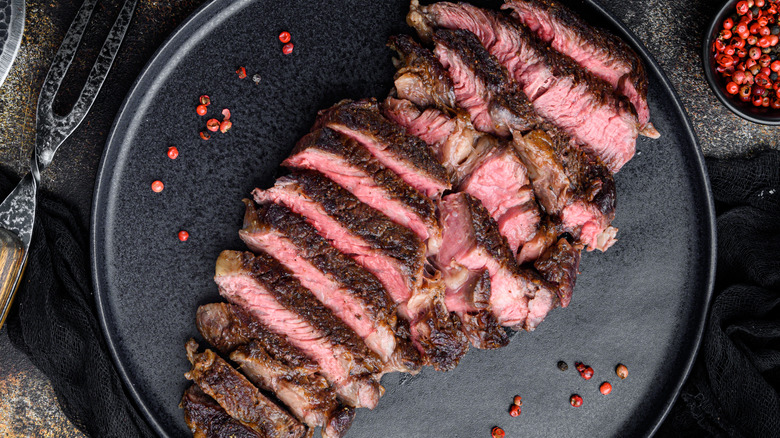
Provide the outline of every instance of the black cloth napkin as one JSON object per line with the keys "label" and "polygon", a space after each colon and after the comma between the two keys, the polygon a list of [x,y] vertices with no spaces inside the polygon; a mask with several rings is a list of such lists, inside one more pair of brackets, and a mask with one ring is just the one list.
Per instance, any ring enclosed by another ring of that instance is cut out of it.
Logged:
{"label": "black cloth napkin", "polygon": [[[658,432],[659,436],[711,436],[780,437],[780,151],[767,151],[752,159],[707,161],[718,211],[718,268],[716,290],[702,345],[694,368],[677,402]],[[130,402],[110,358],[97,320],[89,271],[87,236],[71,209],[45,192],[39,193],[38,215],[26,273],[8,322],[9,336],[14,344],[29,355],[33,363],[50,378],[63,411],[83,431],[92,437],[119,437],[152,436],[152,432]],[[8,193],[18,179],[0,171],[0,193]]]}
{"label": "black cloth napkin", "polygon": [[[87,233],[80,224],[76,212],[43,190],[38,195],[37,216],[26,269],[7,322],[9,338],[16,347],[26,353],[34,364],[50,379],[62,410],[77,427],[90,437],[152,437],[153,433],[128,398],[110,356],[97,319],[89,268]],[[0,193],[3,197],[13,189],[19,178],[0,168]]]}
{"label": "black cloth napkin", "polygon": [[714,297],[702,344],[693,370],[671,412],[659,431],[659,436],[780,437],[780,151],[766,151],[751,159],[727,160],[706,160],[716,202],[718,243],[717,273]]}

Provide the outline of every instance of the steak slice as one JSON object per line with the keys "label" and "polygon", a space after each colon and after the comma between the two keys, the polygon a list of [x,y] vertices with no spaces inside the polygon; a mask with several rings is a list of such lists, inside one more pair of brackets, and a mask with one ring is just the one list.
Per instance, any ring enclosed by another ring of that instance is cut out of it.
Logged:
{"label": "steak slice", "polygon": [[397,98],[408,100],[421,108],[435,107],[444,110],[456,111],[456,101],[452,81],[447,72],[432,53],[418,44],[410,35],[398,35],[389,37],[388,46],[398,54],[399,58],[394,60],[397,70],[394,79]]}
{"label": "steak slice", "polygon": [[499,231],[507,239],[511,253],[516,253],[520,247],[533,237],[538,227],[540,215],[527,174],[525,166],[521,162],[512,146],[503,143],[484,156],[460,185],[458,190],[468,193],[481,201],[492,217],[497,222]]}
{"label": "steak slice", "polygon": [[244,200],[247,206],[243,229],[238,233],[252,251],[263,251],[275,257],[291,271],[304,287],[308,289],[327,307],[362,338],[370,349],[378,354],[389,370],[417,372],[421,365],[421,360],[417,352],[406,340],[398,338],[395,333],[396,321],[395,304],[379,280],[373,275],[359,266],[354,260],[338,251],[299,215],[281,205],[269,204],[256,208],[252,201]]}
{"label": "steak slice", "polygon": [[630,100],[636,110],[639,122],[643,128],[641,134],[657,139],[661,134],[649,123],[650,115],[647,99],[648,82],[644,66],[638,55],[621,39],[602,29],[591,26],[576,14],[558,1],[546,0],[507,0],[502,9],[512,9],[512,16],[521,22],[541,39],[549,43],[553,49],[572,58],[583,67],[609,83],[616,91]]}
{"label": "steak slice", "polygon": [[284,403],[295,416],[310,427],[322,427],[322,437],[327,438],[337,438],[344,435],[351,425],[355,415],[355,408],[347,406],[342,406],[325,378],[318,374],[304,375],[296,373],[295,369],[273,358],[259,341],[253,340],[247,344],[239,347],[230,354],[230,359],[240,366],[247,378],[261,388],[274,393],[278,399]]}
{"label": "steak slice", "polygon": [[404,305],[410,317],[410,325],[411,337],[414,344],[426,360],[426,364],[432,366],[438,371],[448,371],[454,369],[468,350],[468,340],[461,331],[459,322],[452,318],[445,303],[445,290],[440,271],[436,271],[424,277],[423,284],[413,294],[409,301]]}
{"label": "steak slice", "polygon": [[306,428],[292,416],[263,395],[259,390],[242,375],[212,351],[207,349],[202,353],[197,353],[198,344],[191,338],[186,345],[187,356],[192,365],[192,369],[185,374],[186,378],[193,381],[209,396],[216,400],[223,409],[231,416],[263,437],[301,438],[306,432]]}
{"label": "steak slice", "polygon": [[446,304],[448,309],[457,315],[461,323],[461,329],[474,347],[481,349],[496,349],[508,345],[509,339],[505,331],[498,323],[495,316],[489,311],[491,289],[490,276],[487,270],[475,272],[464,269],[465,281],[453,285],[454,278],[451,279],[446,291]]}
{"label": "steak slice", "polygon": [[421,139],[407,134],[404,129],[382,116],[377,101],[373,98],[356,101],[344,100],[331,107],[320,112],[314,129],[327,127],[353,138],[362,144],[385,166],[397,174],[402,179],[428,197],[435,198],[451,187],[446,171],[436,159],[433,153]]}
{"label": "steak slice", "polygon": [[207,342],[215,347],[223,354],[228,354],[240,346],[248,344],[252,340],[258,340],[274,359],[285,364],[300,375],[312,375],[320,371],[320,366],[300,350],[294,346],[283,336],[272,331],[244,309],[236,305],[225,303],[213,303],[200,306],[196,314],[196,324],[200,333]]}
{"label": "steak slice", "polygon": [[462,192],[445,196],[439,205],[443,230],[443,243],[437,262],[447,276],[463,269],[475,272],[485,270],[489,273],[491,286],[490,306],[500,325],[532,330],[557,303],[557,298],[550,285],[535,272],[518,266],[505,238],[501,236],[496,223],[478,200]]}
{"label": "steak slice", "polygon": [[[512,133],[519,156],[526,167],[538,200],[547,213],[561,217],[563,229],[588,246],[589,250],[598,249],[604,251],[615,242],[616,229],[610,226],[615,210],[615,188],[613,175],[599,160],[573,145],[571,139],[559,129],[547,123],[540,123],[529,114],[528,105],[522,93],[506,80],[506,70],[482,46],[473,34],[464,30],[450,30],[438,29],[433,36],[437,43],[436,53],[444,58],[443,63],[450,66],[454,77],[462,78],[463,87],[456,90],[456,95],[475,108],[474,112],[486,118],[485,125],[495,127],[492,132],[499,134]],[[545,130],[534,131],[522,139],[520,134],[533,124]],[[470,91],[466,90],[469,84],[475,84]],[[526,242],[530,236],[524,235]]]}
{"label": "steak slice", "polygon": [[[422,35],[432,35],[433,28],[463,29],[474,33],[482,44],[509,71],[509,76],[518,82],[538,113],[559,126],[582,143],[605,162],[613,172],[617,171],[634,155],[639,126],[636,115],[627,99],[616,94],[609,84],[581,67],[570,58],[555,51],[521,25],[493,11],[486,11],[464,3],[457,4],[442,2],[420,8],[418,0],[412,0],[412,6],[407,21],[414,24]],[[457,89],[458,79],[450,72]]]}
{"label": "steak slice", "polygon": [[406,302],[422,280],[422,270],[426,252],[423,242],[411,231],[392,222],[389,218],[360,201],[347,191],[317,172],[309,171],[296,171],[292,175],[278,179],[274,187],[265,191],[256,189],[253,193],[258,204],[273,202],[281,204],[300,215],[339,251],[352,257],[355,261],[377,277],[396,303]]}
{"label": "steak slice", "polygon": [[537,269],[547,281],[557,286],[556,290],[561,307],[567,307],[570,303],[577,276],[580,259],[580,251],[571,245],[565,237],[558,239],[557,243],[546,250],[544,254],[535,261],[534,265]]}
{"label": "steak slice", "polygon": [[185,421],[195,437],[234,438],[263,438],[264,436],[230,416],[217,402],[202,391],[197,385],[193,384],[185,391],[179,406],[184,410]]}
{"label": "steak slice", "polygon": [[223,297],[245,309],[272,331],[286,336],[289,342],[319,364],[322,373],[334,386],[338,394],[349,404],[356,407],[375,407],[383,390],[373,376],[381,371],[381,361],[354,332],[335,316],[295,279],[291,272],[267,254],[260,252],[256,255],[249,252],[223,251],[217,260],[215,280]]}
{"label": "steak slice", "polygon": [[386,215],[393,221],[414,231],[422,241],[428,240],[428,245],[434,253],[440,244],[441,232],[435,213],[435,207],[432,201],[410,186],[378,161],[362,146],[354,140],[327,128],[313,132],[303,137],[298,143],[292,153],[283,163],[286,167],[310,169],[318,171],[350,192],[361,201]]}

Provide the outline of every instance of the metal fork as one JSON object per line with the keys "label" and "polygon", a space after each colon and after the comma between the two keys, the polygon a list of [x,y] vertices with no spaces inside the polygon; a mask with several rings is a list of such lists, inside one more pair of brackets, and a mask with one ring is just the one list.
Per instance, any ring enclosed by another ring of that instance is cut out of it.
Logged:
{"label": "metal fork", "polygon": [[57,150],[82,122],[95,100],[112,65],[133,15],[138,0],[126,0],[119,13],[79,95],[70,112],[63,116],[55,114],[53,108],[54,100],[74,58],[98,0],[86,0],[80,8],[52,62],[38,99],[37,110],[35,147],[30,162],[30,171],[0,205],[0,329],[4,323],[26,264],[34,223],[36,204],[36,195],[42,171],[50,164]]}

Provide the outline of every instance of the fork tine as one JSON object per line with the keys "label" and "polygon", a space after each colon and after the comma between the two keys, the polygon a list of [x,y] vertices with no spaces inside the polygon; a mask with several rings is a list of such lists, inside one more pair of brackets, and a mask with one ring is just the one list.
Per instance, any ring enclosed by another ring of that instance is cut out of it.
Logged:
{"label": "fork tine", "polygon": [[49,164],[58,147],[81,123],[94,102],[105,80],[117,54],[130,23],[138,0],[126,0],[111,28],[108,35],[80,93],[70,112],[64,116],[55,115],[53,109],[54,99],[76,53],[82,37],[98,0],[85,0],[67,33],[56,55],[45,81],[38,101],[36,151],[41,170]]}

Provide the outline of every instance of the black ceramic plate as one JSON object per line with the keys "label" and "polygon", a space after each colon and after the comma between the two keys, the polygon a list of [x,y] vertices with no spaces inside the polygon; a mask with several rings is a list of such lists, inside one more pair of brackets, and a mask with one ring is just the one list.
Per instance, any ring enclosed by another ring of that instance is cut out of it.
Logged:
{"label": "black ceramic plate", "polygon": [[[187,384],[184,342],[196,335],[195,312],[199,305],[220,300],[212,278],[215,260],[222,249],[244,249],[237,235],[242,219],[242,200],[252,188],[272,182],[279,164],[297,140],[311,127],[317,111],[345,98],[387,95],[394,70],[385,42],[390,34],[410,31],[404,22],[408,1],[217,1],[205,5],[169,38],[143,72],[118,115],[106,147],[96,186],[92,224],[92,255],[97,304],[109,346],[130,392],[153,426],[165,437],[188,434],[178,402]],[[376,410],[360,410],[348,437],[484,437],[498,424],[511,436],[630,436],[652,433],[672,403],[695,355],[712,286],[714,263],[713,209],[705,170],[691,127],[673,90],[655,62],[621,25],[593,2],[571,4],[591,22],[611,28],[640,51],[649,70],[651,118],[662,135],[660,140],[639,139],[637,156],[617,175],[619,241],[609,252],[585,254],[571,307],[553,311],[535,333],[517,333],[509,347],[496,351],[471,351],[454,371],[441,374],[428,369],[412,379],[395,372],[382,379],[387,391]],[[233,130],[204,141],[197,136],[208,118],[223,108],[232,110]],[[594,379],[585,382],[573,369],[574,361],[583,361],[596,369]],[[283,56],[277,34],[290,30],[295,48],[293,55]],[[210,116],[198,117],[194,110],[199,94],[211,95]],[[506,412],[515,394],[524,396],[523,416],[512,419]],[[626,363],[631,373],[623,382],[613,375],[616,363]],[[574,408],[568,405],[571,393],[583,395],[584,407]],[[599,394],[598,385],[608,379],[615,387],[609,396]],[[158,178],[166,184],[163,193],[152,193],[149,185]],[[166,158],[168,146],[178,147],[179,159]],[[188,242],[179,242],[176,233],[183,229],[191,233]],[[560,372],[555,365],[561,359],[569,363],[570,371]],[[240,80],[234,72],[244,65],[250,77]],[[260,84],[252,83],[253,74],[260,74]]]}

